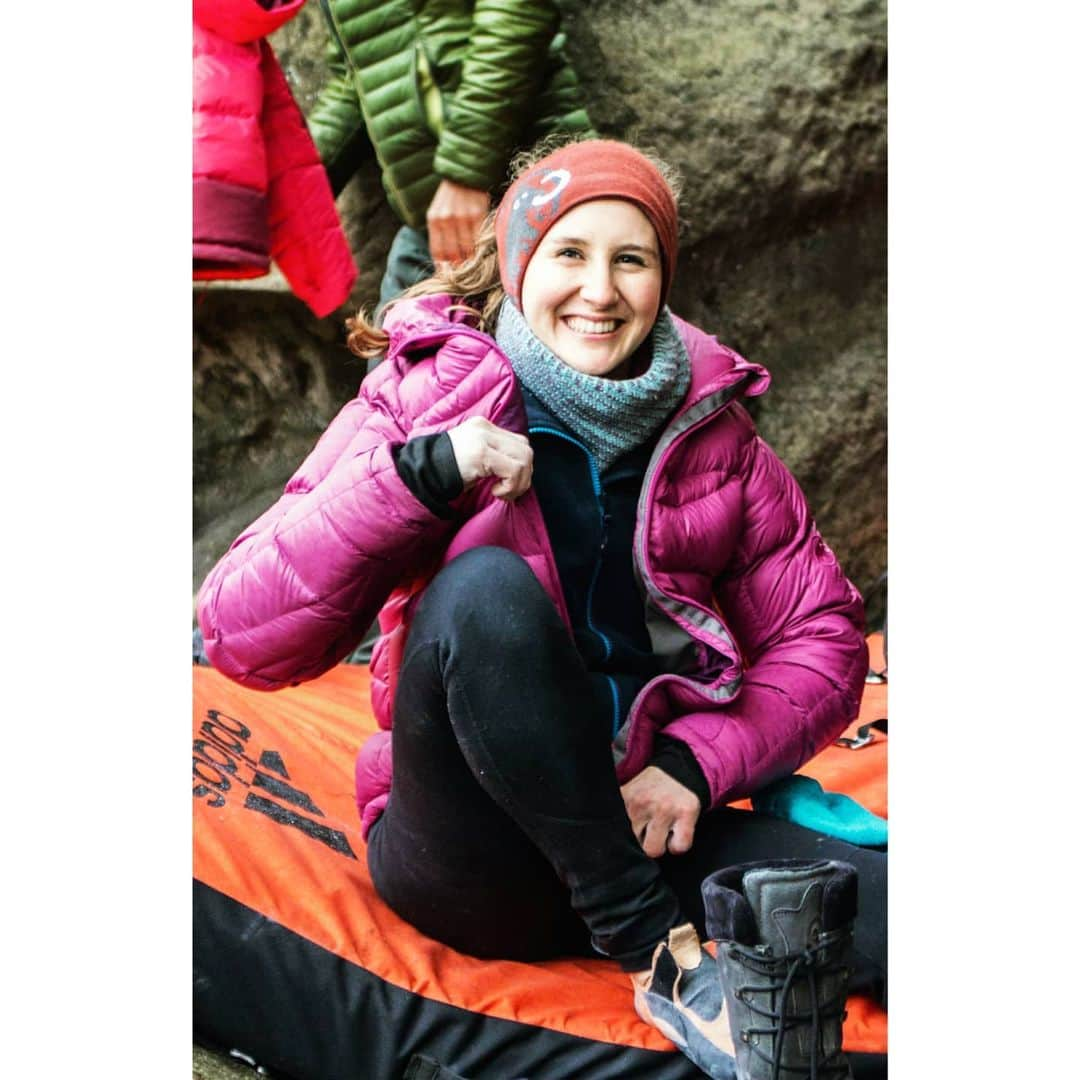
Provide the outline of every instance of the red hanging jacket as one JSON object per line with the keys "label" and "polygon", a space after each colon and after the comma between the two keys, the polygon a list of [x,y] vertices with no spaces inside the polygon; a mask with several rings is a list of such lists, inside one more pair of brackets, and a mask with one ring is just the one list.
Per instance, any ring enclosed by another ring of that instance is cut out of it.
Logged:
{"label": "red hanging jacket", "polygon": [[324,167],[266,36],[296,14],[305,0],[193,0],[193,275],[195,279],[246,278],[268,274],[272,257],[295,292],[317,316],[324,317],[346,301],[357,272],[337,212]]}

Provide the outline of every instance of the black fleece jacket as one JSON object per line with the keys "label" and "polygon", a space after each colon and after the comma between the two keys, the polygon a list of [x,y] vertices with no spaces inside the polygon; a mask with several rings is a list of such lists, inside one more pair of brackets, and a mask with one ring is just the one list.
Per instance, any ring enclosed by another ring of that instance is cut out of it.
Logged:
{"label": "black fleece jacket", "polygon": [[[663,671],[653,653],[645,624],[643,601],[633,574],[632,547],[638,497],[655,439],[624,455],[600,474],[587,448],[530,392],[522,387],[534,457],[533,486],[547,527],[577,647],[592,678],[595,692],[610,716],[612,738],[626,719],[633,700],[648,680]],[[413,438],[395,451],[395,463],[402,480],[425,506],[440,516],[451,517],[449,502],[462,492],[462,482],[448,434]],[[707,780],[687,743],[659,733],[651,762],[698,795],[703,809],[709,808],[710,796]]]}

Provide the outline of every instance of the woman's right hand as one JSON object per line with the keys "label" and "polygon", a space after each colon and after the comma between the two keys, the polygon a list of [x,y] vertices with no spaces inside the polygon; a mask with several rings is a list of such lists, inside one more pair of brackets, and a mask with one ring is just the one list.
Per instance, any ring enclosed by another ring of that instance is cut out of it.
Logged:
{"label": "woman's right hand", "polygon": [[480,480],[493,475],[499,478],[491,493],[500,499],[515,500],[530,487],[533,467],[533,452],[526,437],[499,427],[482,417],[473,416],[448,432],[465,491]]}

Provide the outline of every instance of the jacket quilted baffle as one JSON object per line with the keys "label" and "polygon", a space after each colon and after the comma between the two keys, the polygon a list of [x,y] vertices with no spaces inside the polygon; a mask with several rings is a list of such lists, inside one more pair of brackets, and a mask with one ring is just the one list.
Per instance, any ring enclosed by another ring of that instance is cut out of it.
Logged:
{"label": "jacket quilted baffle", "polygon": [[196,280],[255,277],[268,273],[272,256],[294,291],[320,318],[345,303],[357,273],[335,206],[326,172],[282,71],[265,37],[297,13],[305,0],[194,0],[193,55],[193,275]]}
{"label": "jacket quilted baffle", "polygon": [[[643,687],[614,743],[618,778],[624,783],[648,764],[658,729],[688,743],[709,782],[712,806],[737,799],[795,770],[831,742],[856,715],[867,668],[861,600],[819,534],[795,479],[761,438],[737,398],[763,393],[770,376],[700,330],[675,319],[691,360],[691,389],[661,434],[641,487],[633,559],[645,601],[649,637],[668,670]],[[446,430],[477,414],[518,433],[527,430],[523,402],[509,362],[491,338],[474,329],[446,295],[398,303],[388,314],[389,353],[329,427],[276,502],[237,539],[203,583],[196,605],[208,656],[216,668],[245,685],[272,690],[318,676],[353,650],[378,610],[382,635],[371,658],[373,705],[382,730],[366,743],[357,761],[357,796],[366,832],[385,804],[391,781],[389,734],[394,687],[413,604],[437,569],[468,548],[494,543],[524,557],[569,626],[555,562],[534,491],[509,504],[491,496],[494,479],[484,480],[453,502],[454,519],[439,519],[414,497],[396,472],[391,449],[411,436]]]}

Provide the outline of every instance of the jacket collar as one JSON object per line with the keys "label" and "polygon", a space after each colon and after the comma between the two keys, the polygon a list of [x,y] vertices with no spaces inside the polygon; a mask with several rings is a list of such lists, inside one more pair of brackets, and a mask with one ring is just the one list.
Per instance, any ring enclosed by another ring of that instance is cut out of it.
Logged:
{"label": "jacket collar", "polygon": [[738,396],[754,397],[766,392],[772,378],[764,366],[747,361],[733,350],[719,343],[716,338],[673,314],[673,321],[687,349],[691,366],[691,385],[684,402],[676,416],[682,415],[702,400],[737,383],[744,382]]}
{"label": "jacket collar", "polygon": [[453,330],[468,322],[470,317],[457,298],[447,294],[435,294],[398,300],[388,307],[383,318],[383,328],[391,337],[427,334],[439,329]]}

